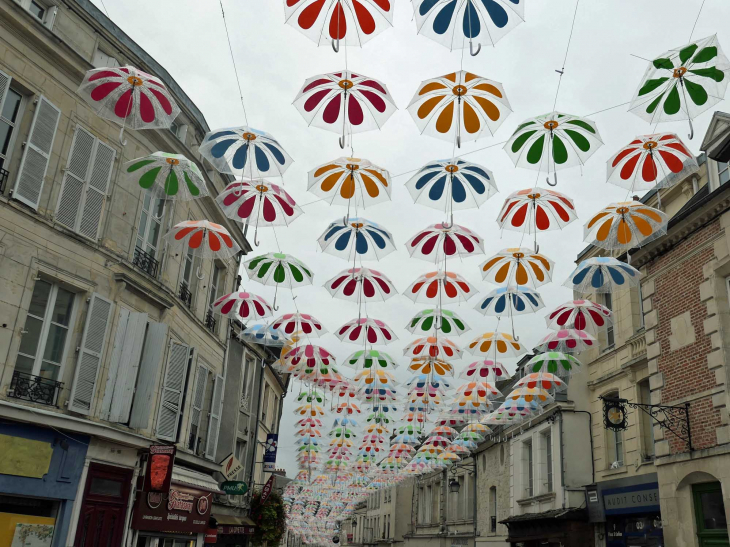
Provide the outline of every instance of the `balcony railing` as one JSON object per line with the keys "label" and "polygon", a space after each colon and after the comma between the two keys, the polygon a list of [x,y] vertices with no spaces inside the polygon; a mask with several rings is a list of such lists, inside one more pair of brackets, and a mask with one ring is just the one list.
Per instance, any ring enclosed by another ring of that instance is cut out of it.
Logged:
{"label": "balcony railing", "polygon": [[192,294],[186,282],[183,280],[180,284],[179,293],[179,298],[181,299],[188,309],[191,309],[192,303]]}
{"label": "balcony railing", "polygon": [[58,396],[64,383],[53,380],[28,374],[17,370],[13,372],[8,393],[9,397],[33,402],[50,406],[57,406]]}
{"label": "balcony railing", "polygon": [[215,332],[216,331],[217,321],[214,314],[212,310],[208,310],[208,311],[205,318],[205,325],[211,332]]}
{"label": "balcony railing", "polygon": [[147,274],[153,277],[157,277],[158,267],[159,269],[159,263],[155,258],[138,247],[135,247],[133,260],[132,263]]}
{"label": "balcony railing", "polygon": [[4,194],[5,188],[9,177],[9,173],[7,170],[0,168],[0,194]]}

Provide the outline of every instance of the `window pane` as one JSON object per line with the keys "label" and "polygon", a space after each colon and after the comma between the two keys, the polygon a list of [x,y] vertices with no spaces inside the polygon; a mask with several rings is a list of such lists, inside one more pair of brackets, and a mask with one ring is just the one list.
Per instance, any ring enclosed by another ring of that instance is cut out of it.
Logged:
{"label": "window pane", "polygon": [[157,247],[158,239],[160,231],[160,223],[153,220],[150,225],[148,236],[148,244],[152,247],[156,249]]}
{"label": "window pane", "polygon": [[13,89],[9,89],[2,112],[0,116],[6,120],[13,122],[17,122],[17,116],[22,98],[22,96]]}
{"label": "window pane", "polygon": [[45,9],[34,1],[32,1],[29,7],[29,11],[38,18],[42,20],[45,13]]}
{"label": "window pane", "polygon": [[719,181],[720,185],[726,183],[730,178],[730,169],[727,164],[723,165],[722,164],[718,166],[719,174]]}
{"label": "window pane", "polygon": [[52,380],[58,380],[58,375],[60,368],[60,366],[50,363],[46,361],[42,361],[41,368],[39,375],[44,378]]}
{"label": "window pane", "polygon": [[31,358],[22,355],[18,355],[16,361],[15,370],[28,374],[32,374],[33,370],[34,360]]}
{"label": "window pane", "polygon": [[52,285],[44,281],[37,281],[35,285],[29,308],[29,314],[39,317],[44,317]]}
{"label": "window pane", "polygon": [[8,123],[3,120],[0,120],[0,155],[7,155],[10,140],[12,132],[12,128]]}
{"label": "window pane", "polygon": [[46,342],[43,358],[54,363],[60,364],[62,357],[68,329],[59,325],[51,324],[49,328],[48,336]]}
{"label": "window pane", "polygon": [[700,495],[701,500],[704,525],[705,530],[727,530],[727,521],[725,515],[724,504],[721,491],[715,492],[707,492]]}
{"label": "window pane", "polygon": [[24,330],[26,331],[22,336],[19,352],[31,356],[36,356],[42,328],[42,321],[38,319],[28,316],[25,325]]}
{"label": "window pane", "polygon": [[59,287],[53,312],[51,317],[51,321],[67,326],[69,325],[70,318],[75,294],[71,292],[60,288]]}
{"label": "window pane", "polygon": [[143,239],[146,231],[147,225],[147,220],[148,216],[146,212],[144,210],[141,215],[138,230],[138,235],[140,239]]}
{"label": "window pane", "polygon": [[165,200],[161,199],[156,199],[154,204],[153,205],[152,213],[155,218],[161,218],[163,214],[164,210],[164,208]]}
{"label": "window pane", "polygon": [[121,497],[122,493],[122,482],[114,480],[97,477],[93,477],[91,483],[89,490],[91,494],[117,497]]}

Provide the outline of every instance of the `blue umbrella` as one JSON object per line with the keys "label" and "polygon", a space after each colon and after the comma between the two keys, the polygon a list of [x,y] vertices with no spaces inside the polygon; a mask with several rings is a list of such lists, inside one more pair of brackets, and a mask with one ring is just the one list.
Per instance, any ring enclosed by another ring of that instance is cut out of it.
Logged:
{"label": "blue umbrella", "polygon": [[241,340],[261,345],[268,346],[281,347],[285,345],[288,341],[285,335],[279,330],[267,324],[256,324],[245,329],[240,335]]}
{"label": "blue umbrella", "polygon": [[358,258],[362,260],[379,260],[396,250],[391,233],[380,225],[360,217],[349,217],[332,222],[318,240],[321,249],[327,253],[348,260]]}
{"label": "blue umbrella", "polygon": [[621,288],[628,288],[640,285],[641,273],[633,267],[614,258],[608,257],[596,257],[582,261],[567,279],[564,285],[576,292],[584,294],[589,293],[609,293]]}
{"label": "blue umbrella", "polygon": [[490,292],[475,308],[484,315],[496,316],[509,315],[511,316],[536,312],[545,306],[540,295],[535,291],[529,288],[522,286],[517,287],[501,287]]}

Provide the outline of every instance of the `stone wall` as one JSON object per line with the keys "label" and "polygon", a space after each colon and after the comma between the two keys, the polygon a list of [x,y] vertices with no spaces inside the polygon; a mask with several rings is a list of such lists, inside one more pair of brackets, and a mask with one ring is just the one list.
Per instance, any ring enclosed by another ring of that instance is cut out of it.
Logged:
{"label": "stone wall", "polygon": [[[478,468],[477,481],[477,530],[481,533],[476,542],[492,545],[505,539],[508,533],[507,526],[498,522],[510,517],[510,443],[506,439],[505,442],[499,442],[489,445],[475,457]],[[495,533],[491,528],[491,517],[493,509],[490,505],[490,490],[492,486],[496,488],[497,506],[496,510],[497,522]]]}

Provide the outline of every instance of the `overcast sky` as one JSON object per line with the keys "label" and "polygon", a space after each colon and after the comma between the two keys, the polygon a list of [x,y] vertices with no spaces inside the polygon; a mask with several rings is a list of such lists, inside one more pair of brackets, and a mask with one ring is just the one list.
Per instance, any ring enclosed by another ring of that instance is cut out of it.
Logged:
{"label": "overcast sky", "polygon": [[[451,51],[417,33],[410,0],[396,0],[394,25],[361,48],[348,48],[348,68],[386,83],[399,109],[380,131],[355,135],[355,156],[368,159],[395,174],[392,201],[370,207],[361,215],[390,229],[399,249],[381,261],[364,264],[385,272],[401,292],[419,275],[435,269],[426,262],[410,258],[403,244],[422,228],[444,219],[438,211],[414,204],[404,185],[412,172],[430,160],[452,156],[452,144],[421,135],[406,109],[420,81],[459,70],[462,59],[461,51]],[[335,133],[309,127],[291,104],[306,77],[345,68],[344,47],[339,54],[315,44],[285,22],[282,0],[223,0],[251,127],[272,133],[296,161],[283,177],[286,190],[302,205],[318,199],[307,191],[307,171],[342,154]],[[687,43],[702,0],[582,0],[578,9],[574,32],[556,109],[570,114],[586,115],[630,101],[648,64],[630,54],[652,59],[667,50]],[[218,0],[104,0],[109,17],[170,72],[206,117],[212,129],[245,124]],[[492,48],[483,48],[477,57],[463,56],[463,69],[504,84],[513,112],[493,137],[462,145],[462,153],[505,141],[522,120],[551,110],[573,16],[576,0],[526,0],[526,20]],[[606,184],[606,160],[636,135],[651,133],[651,127],[622,106],[593,116],[604,143],[583,168],[560,171],[557,190],[573,198],[580,218],[562,231],[539,235],[540,250],[557,263],[552,283],[539,288],[547,309],[516,319],[517,333],[529,348],[546,334],[544,314],[573,296],[562,284],[574,266],[575,255],[583,248],[583,223],[601,207],[626,198],[626,190]],[[296,289],[298,308],[322,321],[331,332],[357,315],[357,304],[332,299],[322,284],[348,266],[345,261],[319,251],[317,240],[330,221],[343,217],[346,208],[319,203],[305,207],[305,213],[288,228],[276,229],[282,252],[293,254],[314,270],[314,286]],[[495,218],[508,193],[546,182],[533,171],[516,169],[500,145],[464,157],[493,171],[500,191],[478,210],[458,212],[455,221],[477,232],[486,239],[486,256],[520,243],[520,233],[499,230]],[[383,349],[400,358],[403,346],[415,337],[402,328],[423,307],[400,295],[384,303],[369,305],[370,316],[386,321],[400,339]],[[730,47],[729,0],[707,0],[692,37],[698,39],[717,33],[722,46]],[[293,413],[298,382],[286,399],[281,425],[278,465],[291,476],[296,474]],[[459,342],[495,328],[497,322],[474,311],[477,297],[460,306],[452,306],[472,327]],[[480,297],[495,288],[482,281],[478,266],[486,257],[475,257],[462,261],[449,261],[448,268],[461,274],[480,290]],[[316,342],[342,359],[359,348],[328,334]],[[713,112],[708,110],[695,121],[695,139],[686,143],[697,154]],[[257,253],[277,251],[277,242],[271,229],[260,229]],[[659,131],[675,131],[686,140],[687,122],[660,125]],[[246,288],[271,299],[274,289],[244,280]],[[280,313],[295,311],[289,294],[279,291]],[[396,376],[405,381],[407,362],[404,358]],[[473,360],[456,361],[457,372]],[[330,428],[334,416],[327,414],[324,431]],[[712,110],[729,110],[725,100]]]}

